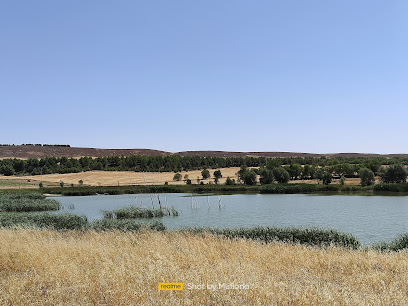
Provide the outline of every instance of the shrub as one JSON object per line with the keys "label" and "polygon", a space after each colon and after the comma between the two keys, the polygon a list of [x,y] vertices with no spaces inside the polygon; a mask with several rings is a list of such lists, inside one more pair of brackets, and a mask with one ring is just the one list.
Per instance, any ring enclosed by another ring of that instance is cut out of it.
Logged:
{"label": "shrub", "polygon": [[227,177],[225,184],[228,185],[234,185],[234,181],[229,177]]}
{"label": "shrub", "polygon": [[181,181],[182,177],[183,176],[179,173],[176,173],[173,178],[173,181]]}
{"label": "shrub", "polygon": [[208,179],[210,177],[210,173],[207,169],[203,169],[201,173],[201,174],[203,178],[204,179]]}

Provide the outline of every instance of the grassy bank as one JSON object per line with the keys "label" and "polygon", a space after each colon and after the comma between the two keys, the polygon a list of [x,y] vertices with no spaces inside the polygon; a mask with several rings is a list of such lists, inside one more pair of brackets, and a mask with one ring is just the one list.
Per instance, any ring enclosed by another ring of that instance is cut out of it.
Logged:
{"label": "grassy bank", "polygon": [[[281,243],[263,244],[258,242],[239,239],[226,239],[221,236],[199,235],[183,232],[167,232],[145,231],[135,233],[127,232],[79,232],[75,231],[61,232],[45,230],[11,230],[1,229],[0,234],[0,264],[2,272],[0,276],[0,305],[59,304],[102,304],[114,305],[147,304],[190,305],[208,304],[217,305],[246,304],[250,305],[285,304],[352,304],[356,305],[405,304],[408,299],[406,287],[408,280],[408,256],[404,253],[386,253],[330,247],[325,249]],[[211,290],[187,289],[189,284],[246,284],[250,289],[227,290],[223,289]],[[158,291],[158,282],[184,282],[184,291]]]}

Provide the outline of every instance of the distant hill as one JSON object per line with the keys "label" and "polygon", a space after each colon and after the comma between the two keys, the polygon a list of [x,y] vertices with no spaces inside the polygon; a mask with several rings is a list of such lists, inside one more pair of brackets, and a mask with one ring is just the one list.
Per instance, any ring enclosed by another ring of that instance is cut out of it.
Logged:
{"label": "distant hill", "polygon": [[329,158],[336,157],[374,157],[378,156],[387,157],[408,157],[408,154],[389,154],[353,153],[344,153],[322,154],[295,152],[239,152],[217,151],[185,151],[175,153],[157,150],[147,149],[109,149],[87,148],[75,147],[53,146],[14,145],[0,146],[0,158],[32,158],[55,157],[81,157],[86,156],[90,157],[113,156],[127,156],[131,155],[154,156],[166,156],[170,155],[191,156],[226,157],[320,157],[324,156]]}

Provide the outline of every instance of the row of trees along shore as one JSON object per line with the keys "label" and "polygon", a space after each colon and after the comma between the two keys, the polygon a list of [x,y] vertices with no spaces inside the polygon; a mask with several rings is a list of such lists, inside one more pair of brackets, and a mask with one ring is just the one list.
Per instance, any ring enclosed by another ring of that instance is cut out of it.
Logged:
{"label": "row of trees along shore", "polygon": [[[241,167],[238,175],[240,182],[250,185],[256,184],[258,175],[260,184],[281,183],[286,183],[290,180],[303,180],[316,179],[321,180],[323,184],[330,184],[333,179],[340,179],[343,183],[345,178],[361,178],[362,186],[373,185],[375,176],[380,176],[383,182],[390,183],[406,182],[408,158],[398,157],[391,158],[379,157],[333,158],[294,157],[282,158],[248,157],[208,157],[171,155],[173,156],[138,156],[114,156],[93,158],[89,157],[74,158],[60,157],[48,157],[40,159],[6,159],[0,160],[0,174],[7,176],[14,175],[32,175],[62,173],[75,173],[95,170],[118,171],[155,172],[177,172],[193,170]],[[222,176],[217,175],[218,179]]]}

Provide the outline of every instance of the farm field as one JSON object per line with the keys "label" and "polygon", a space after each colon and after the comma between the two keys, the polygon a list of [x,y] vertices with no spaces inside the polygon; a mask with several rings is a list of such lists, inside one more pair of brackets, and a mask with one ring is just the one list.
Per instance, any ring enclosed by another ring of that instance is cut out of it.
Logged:
{"label": "farm field", "polygon": [[[153,184],[162,185],[166,182],[170,185],[184,185],[185,181],[173,181],[174,172],[145,172],[119,171],[89,171],[87,172],[60,174],[48,174],[42,176],[43,183],[45,187],[59,186],[59,182],[63,181],[66,186],[73,184],[77,186],[82,179],[84,185],[89,186],[120,186]],[[0,189],[10,189],[35,188],[41,182],[41,175],[33,176],[0,176]],[[201,170],[195,170],[191,171],[181,171],[183,179],[186,174],[191,179],[193,184],[197,184],[197,177],[205,184],[213,181],[213,177],[203,180],[201,176]],[[220,168],[223,176],[220,180],[218,184],[224,184],[227,177],[237,180],[237,173],[240,168],[236,167],[230,168]],[[303,183],[310,184],[317,184],[320,182],[316,179],[311,180],[292,180],[288,183],[295,184]],[[345,185],[355,186],[360,184],[360,178],[346,178]],[[332,184],[340,184],[339,180],[334,179]],[[212,177],[216,169],[209,169]],[[380,182],[377,176],[376,183]]]}
{"label": "farm field", "polygon": [[[42,178],[44,186],[53,186],[58,185],[61,180],[68,186],[72,184],[77,185],[79,180],[83,181],[84,185],[93,186],[143,185],[147,184],[151,185],[154,184],[161,185],[167,182],[171,185],[184,185],[185,181],[173,181],[174,172],[143,172],[121,171],[91,171],[87,172],[62,174],[53,174],[43,175]],[[18,176],[0,177],[0,187],[2,180],[13,181],[23,181],[32,183],[35,182],[37,186],[41,180],[40,174],[35,176]],[[240,168],[238,167],[234,167],[230,168],[220,168],[223,176],[220,180],[220,184],[223,184],[228,176],[232,179],[237,179],[237,173]],[[188,175],[193,184],[197,184],[197,177],[202,179],[201,172],[203,170],[195,170],[191,171],[184,171],[180,172],[184,180],[184,175]],[[213,177],[208,178],[210,179],[202,180],[205,184],[209,182],[213,182]],[[216,169],[209,169],[212,177]]]}
{"label": "farm field", "polygon": [[[406,287],[408,280],[408,256],[406,252],[394,253],[336,248],[318,248],[280,243],[262,244],[256,241],[232,240],[210,235],[202,236],[189,233],[144,231],[136,233],[124,232],[79,232],[75,231],[61,232],[46,230],[19,230],[1,229],[0,234],[0,265],[2,269],[0,276],[0,305],[54,304],[58,305],[75,304],[125,305],[136,304],[196,305],[201,304],[246,304],[250,305],[273,304],[350,304],[358,305],[405,304],[408,298]],[[247,285],[250,289],[192,289],[191,285],[221,284]],[[158,282],[184,282],[184,291],[158,291]]]}

